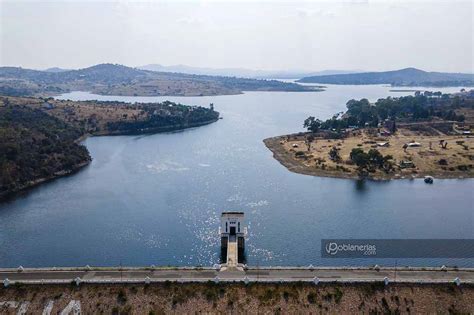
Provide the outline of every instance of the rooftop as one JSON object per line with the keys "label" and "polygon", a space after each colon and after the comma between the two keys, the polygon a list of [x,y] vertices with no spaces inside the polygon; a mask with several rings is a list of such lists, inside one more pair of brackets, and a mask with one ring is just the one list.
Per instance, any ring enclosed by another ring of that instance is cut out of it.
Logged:
{"label": "rooftop", "polygon": [[231,211],[229,212],[222,212],[221,216],[231,215],[235,215],[242,216],[244,215],[244,212],[241,212]]}

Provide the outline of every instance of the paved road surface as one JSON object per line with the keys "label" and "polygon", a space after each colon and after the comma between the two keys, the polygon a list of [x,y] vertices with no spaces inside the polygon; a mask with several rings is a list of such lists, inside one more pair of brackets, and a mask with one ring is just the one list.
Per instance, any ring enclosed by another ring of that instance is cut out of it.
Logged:
{"label": "paved road surface", "polygon": [[53,283],[70,282],[77,277],[86,282],[132,282],[179,281],[183,282],[198,281],[258,281],[262,282],[281,281],[313,281],[316,276],[320,282],[362,282],[383,281],[386,276],[391,281],[441,283],[454,282],[454,278],[459,278],[461,282],[474,284],[474,268],[457,270],[449,269],[445,271],[433,268],[426,270],[419,268],[406,269],[382,268],[378,270],[367,268],[344,269],[340,268],[323,268],[311,270],[307,269],[290,269],[286,268],[278,269],[260,269],[250,268],[245,271],[234,268],[217,270],[211,269],[175,269],[125,268],[121,270],[117,268],[79,269],[63,269],[25,269],[21,271],[14,269],[0,269],[0,281],[3,282],[7,277],[12,284],[17,281],[23,283]]}

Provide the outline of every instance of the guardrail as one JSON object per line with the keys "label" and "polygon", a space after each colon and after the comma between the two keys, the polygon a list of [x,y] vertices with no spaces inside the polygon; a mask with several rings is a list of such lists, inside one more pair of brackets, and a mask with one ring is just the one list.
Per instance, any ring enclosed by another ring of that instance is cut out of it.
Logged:
{"label": "guardrail", "polygon": [[233,278],[205,279],[193,278],[171,279],[158,278],[150,279],[143,278],[129,279],[80,279],[80,282],[75,279],[53,279],[31,280],[8,280],[7,286],[4,279],[3,283],[5,287],[17,284],[34,285],[61,284],[73,284],[78,286],[82,284],[133,284],[172,283],[207,283],[211,282],[218,283],[242,283],[246,284],[253,283],[266,283],[271,284],[294,283],[305,283],[317,285],[330,284],[347,284],[384,283],[385,285],[396,284],[437,284],[474,285],[474,280],[464,280],[457,278],[450,280],[444,279],[432,280],[428,279],[398,280],[388,278],[380,279],[363,279],[359,278],[349,279],[326,279],[322,278],[318,280],[305,278],[277,279],[258,278]]}
{"label": "guardrail", "polygon": [[[246,270],[311,270],[343,270],[347,271],[354,270],[369,270],[392,271],[461,271],[474,272],[474,268],[462,267],[449,267],[445,266],[437,267],[422,267],[400,266],[396,267],[386,266],[362,266],[358,267],[346,266],[272,266],[250,266],[243,264],[239,264],[236,266]],[[16,268],[0,268],[0,272],[31,271],[114,271],[147,271],[154,270],[158,271],[163,270],[170,270],[201,271],[205,270],[214,271],[219,271],[225,264],[216,264],[213,266],[178,266],[174,267],[170,266],[141,266],[135,267],[131,266],[113,267],[99,267],[95,266],[73,267],[24,267],[20,266]]]}

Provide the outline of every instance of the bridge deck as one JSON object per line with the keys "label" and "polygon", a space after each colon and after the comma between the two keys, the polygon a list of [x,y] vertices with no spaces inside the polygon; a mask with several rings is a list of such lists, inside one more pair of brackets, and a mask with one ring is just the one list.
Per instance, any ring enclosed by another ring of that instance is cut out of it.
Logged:
{"label": "bridge deck", "polygon": [[230,267],[236,267],[238,263],[238,254],[236,236],[232,234],[229,238],[227,249],[227,266]]}
{"label": "bridge deck", "polygon": [[214,279],[217,275],[221,281],[242,281],[246,277],[251,281],[313,281],[314,277],[318,277],[322,283],[334,281],[343,282],[360,282],[383,281],[386,276],[391,282],[452,283],[457,276],[463,284],[474,284],[474,268],[450,269],[443,271],[438,268],[427,268],[428,270],[421,268],[384,268],[377,270],[370,268],[339,268],[291,269],[285,268],[257,269],[251,267],[247,270],[238,270],[234,268],[221,271],[210,269],[173,269],[125,268],[121,270],[117,268],[101,268],[86,270],[80,268],[67,270],[33,269],[26,268],[23,272],[19,272],[15,269],[0,269],[0,286],[3,286],[3,279],[8,278],[11,282],[32,283],[69,283],[78,276],[82,281],[91,282],[125,282],[134,281],[143,283],[148,278],[152,281],[180,281],[184,282],[201,281],[205,282]]}

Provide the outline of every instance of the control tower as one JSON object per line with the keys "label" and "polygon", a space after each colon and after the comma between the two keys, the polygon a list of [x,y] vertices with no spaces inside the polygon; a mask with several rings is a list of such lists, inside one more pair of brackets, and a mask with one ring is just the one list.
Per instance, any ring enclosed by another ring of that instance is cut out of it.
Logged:
{"label": "control tower", "polygon": [[226,261],[228,266],[235,266],[240,263],[244,256],[243,256],[245,248],[245,238],[247,234],[247,230],[244,219],[244,212],[223,212],[221,215],[221,224],[219,228],[219,232],[221,237],[221,249],[223,257],[227,257]]}

